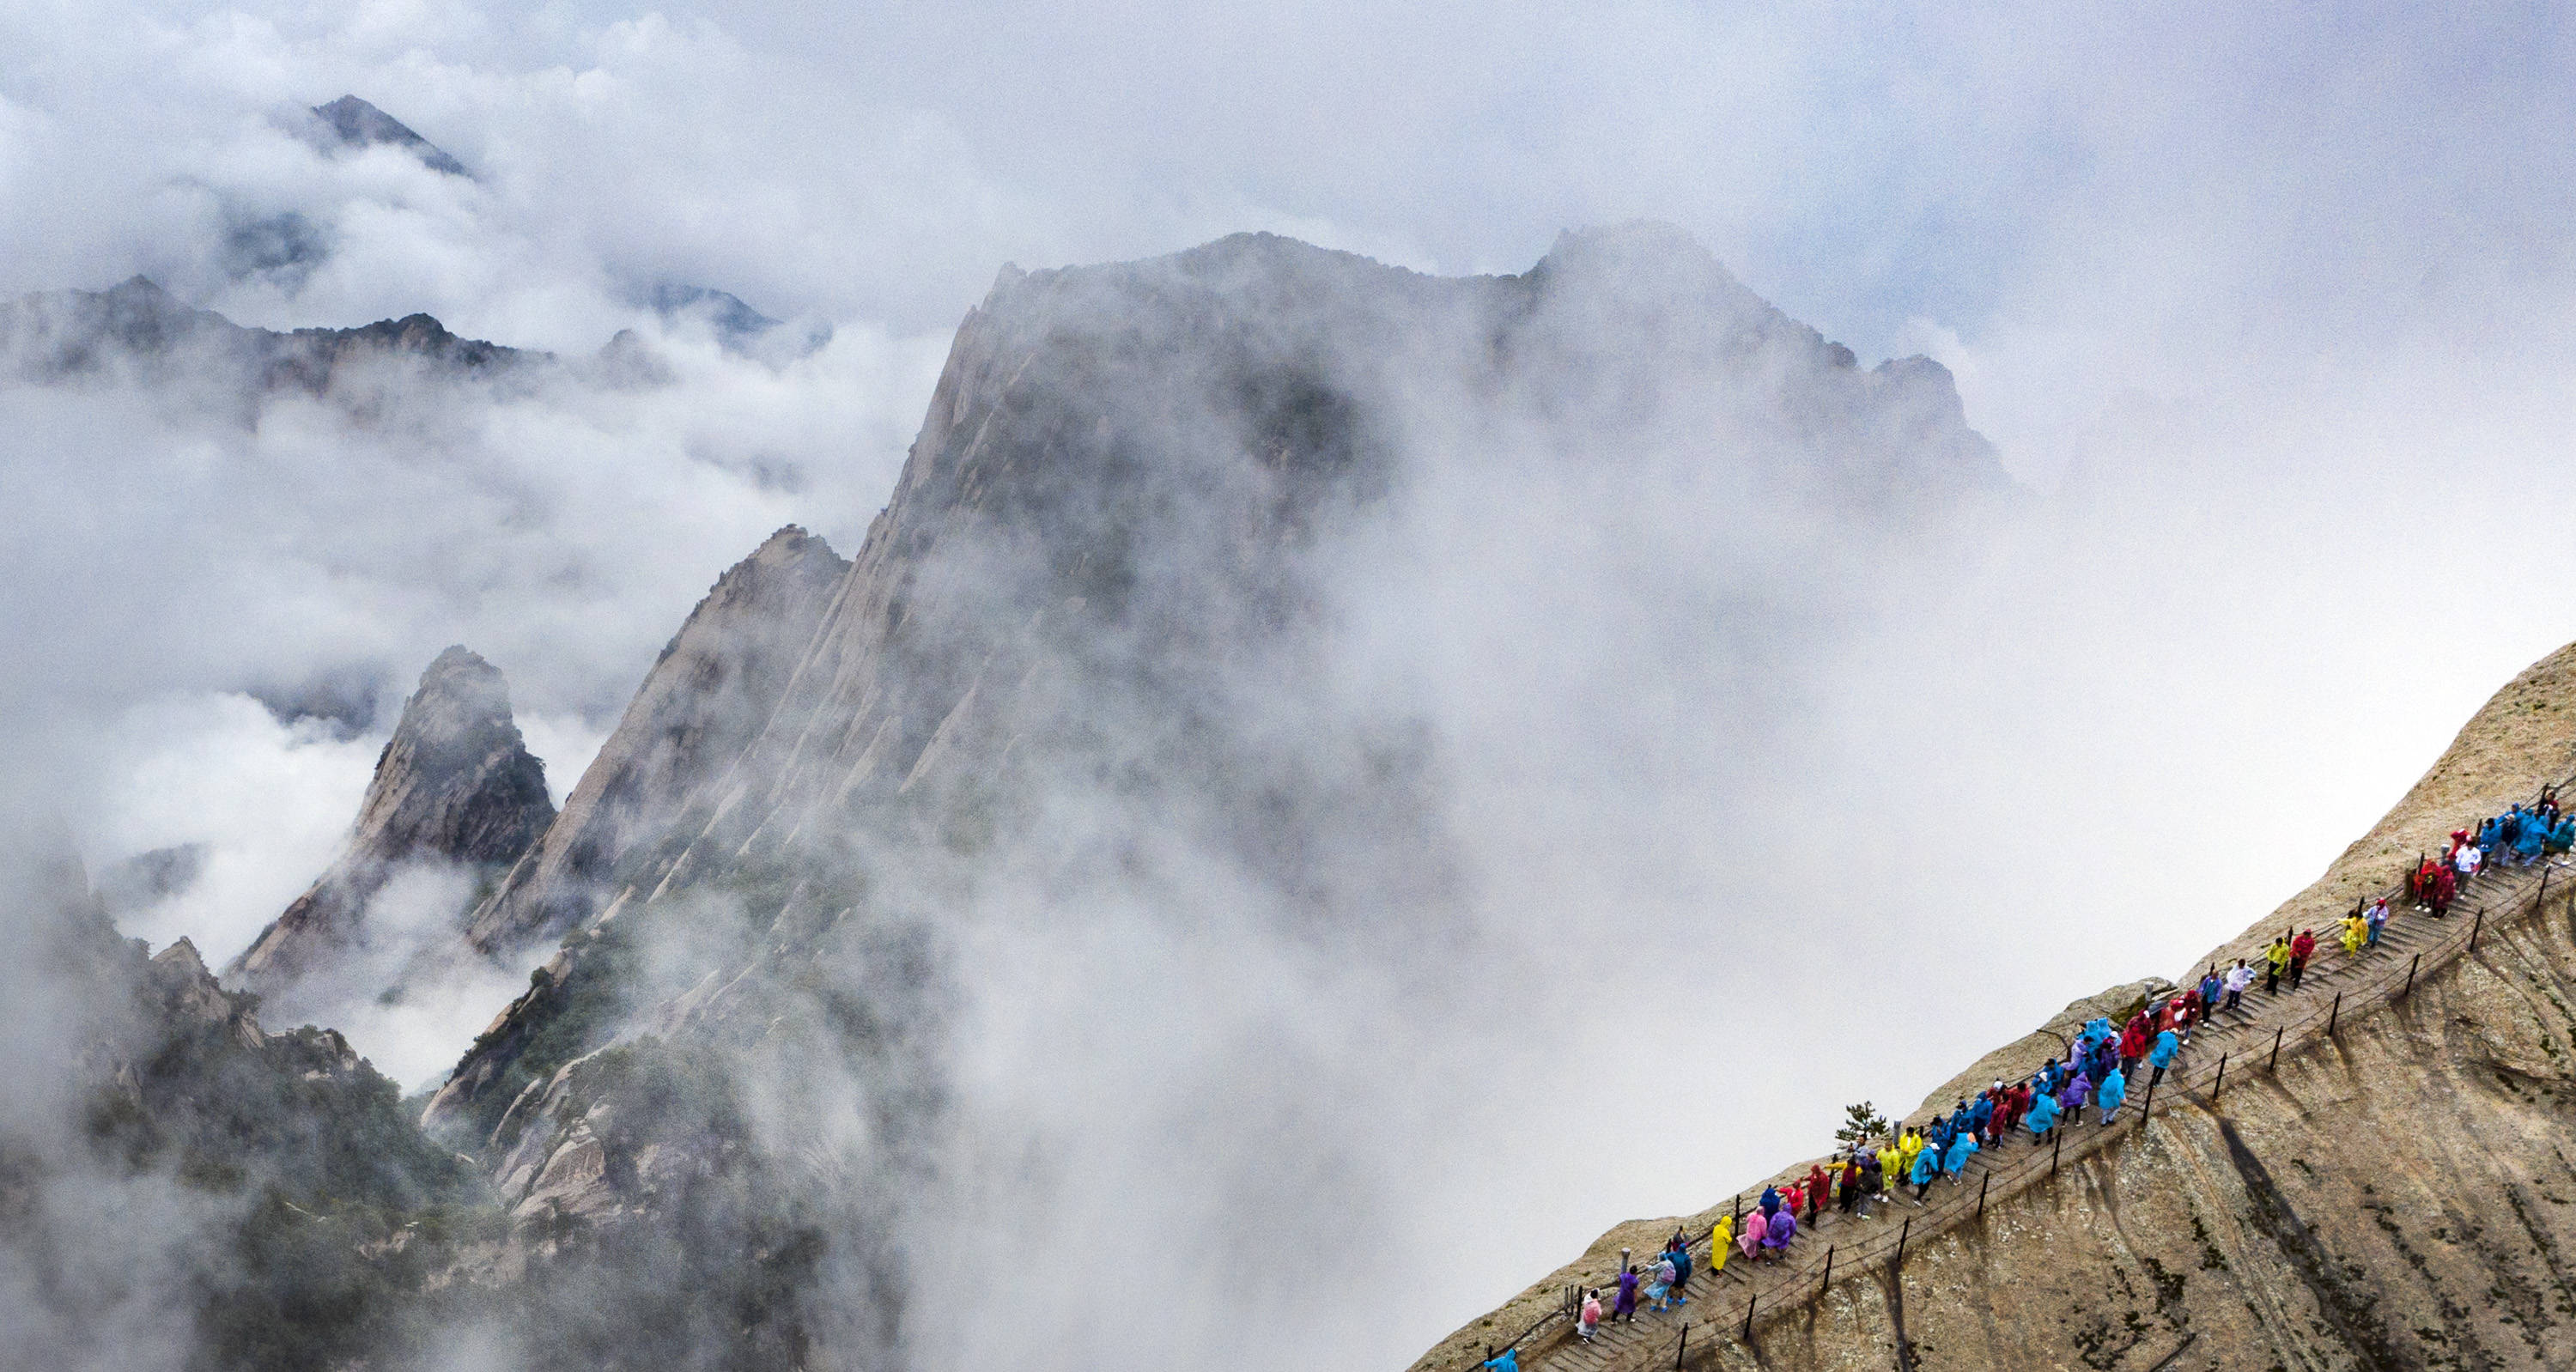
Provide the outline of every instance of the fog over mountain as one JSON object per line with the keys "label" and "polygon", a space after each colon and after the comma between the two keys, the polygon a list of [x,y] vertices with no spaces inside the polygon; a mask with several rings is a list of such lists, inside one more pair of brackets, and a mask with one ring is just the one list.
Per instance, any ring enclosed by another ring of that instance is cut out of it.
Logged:
{"label": "fog over mountain", "polygon": [[[2335,15],[2088,18],[1923,17],[1900,28],[1625,7],[1584,17],[881,14],[862,30],[788,12],[167,7],[0,16],[0,484],[10,495],[0,758],[21,848],[8,918],[73,950],[11,969],[0,1322],[56,1365],[616,1366],[643,1342],[710,1366],[1397,1365],[1621,1216],[1695,1207],[1722,1178],[1807,1152],[1849,1099],[1904,1100],[2078,994],[2201,949],[2315,873],[2504,675],[2562,640],[2566,264],[2563,34]],[[402,790],[398,729],[451,644],[505,679],[510,844],[439,853],[359,893]],[[441,1142],[473,1166],[341,1176],[326,1230],[294,1228],[319,1164],[268,1137],[209,1172],[240,1120],[173,1112],[196,1070],[318,1138]],[[388,936],[253,1005],[207,983],[310,892]],[[256,1309],[316,1263],[360,1284],[289,1348],[204,1312]],[[305,1070],[340,1094],[271,1111]]]}

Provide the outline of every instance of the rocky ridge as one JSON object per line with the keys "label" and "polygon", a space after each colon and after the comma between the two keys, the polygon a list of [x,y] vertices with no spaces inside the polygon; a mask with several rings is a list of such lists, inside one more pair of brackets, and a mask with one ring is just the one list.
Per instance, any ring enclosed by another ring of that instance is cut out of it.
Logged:
{"label": "rocky ridge", "polygon": [[238,325],[220,314],[191,307],[139,274],[105,291],[69,290],[36,293],[0,303],[0,374],[25,384],[50,385],[79,380],[129,376],[156,382],[198,380],[246,405],[245,420],[255,416],[259,399],[277,391],[323,397],[348,386],[372,364],[408,361],[452,378],[500,379],[520,374],[547,356],[457,336],[427,313],[350,328],[305,328],[284,332]]}
{"label": "rocky ridge", "polygon": [[350,838],[336,861],[226,968],[226,975],[257,991],[272,992],[337,957],[345,947],[362,939],[368,903],[408,865],[429,864],[497,872],[525,854],[556,818],[540,761],[529,753],[511,715],[505,679],[497,669],[462,646],[451,646],[426,668],[378,760]]}
{"label": "rocky ridge", "polygon": [[[1279,918],[1354,939],[1413,939],[1446,899],[1431,756],[1402,720],[1352,714],[1315,685],[1310,639],[1327,613],[1323,551],[1413,481],[1405,430],[1426,389],[1498,424],[1555,434],[1578,462],[1722,423],[1739,436],[1733,479],[1859,521],[2000,490],[2002,474],[1939,367],[1917,359],[1872,369],[1753,296],[1685,236],[1641,226],[1571,235],[1523,277],[1436,279],[1258,234],[1143,263],[1003,275],[961,328],[893,498],[848,563],[791,528],[725,576],[674,641],[549,833],[474,916],[471,937],[486,950],[560,936],[561,948],[469,1051],[423,1115],[427,1126],[489,1167],[533,1258],[603,1253],[762,1178],[799,1198],[797,1214],[755,1207],[735,1219],[832,1246],[843,1271],[873,1271],[871,1248],[908,1187],[865,1184],[929,1165],[941,1100],[933,1048],[942,1029],[937,924],[986,864],[1035,840],[1056,797],[1099,797],[1113,827],[1043,859],[1065,888],[1132,878],[1153,859],[1113,828],[1125,812],[1178,831],[1276,902]],[[901,1314],[897,1272],[881,1309],[768,1309],[800,1338],[866,1346]],[[766,1092],[758,1137],[745,1130],[747,1082]]]}
{"label": "rocky ridge", "polygon": [[[194,1326],[184,1331],[196,1366],[335,1367],[393,1344],[430,1294],[427,1268],[404,1258],[403,1218],[476,1201],[482,1185],[463,1161],[429,1145],[399,1110],[397,1089],[330,1029],[267,1033],[255,1018],[256,997],[223,989],[185,938],[155,954],[118,934],[74,858],[1,853],[11,886],[0,898],[22,939],[15,975],[37,974],[54,1010],[42,1035],[21,1034],[22,1052],[45,1042],[58,1051],[11,1064],[13,1096],[63,1093],[71,1108],[58,1129],[29,1128],[23,1111],[0,1117],[0,1251],[13,1262],[62,1263],[59,1253],[87,1251],[100,1206],[113,1197],[130,1223],[148,1216],[171,1232],[123,1235],[148,1247],[193,1232],[221,1253],[179,1297]],[[72,1367],[98,1355],[93,1336],[63,1317],[91,1301],[111,1309],[123,1286],[103,1277],[11,1328],[13,1364]]]}
{"label": "rocky ridge", "polygon": [[[2576,870],[2560,871],[2539,914],[2498,920],[2458,962],[2432,960],[2404,998],[2342,1011],[2334,1032],[2283,1054],[2276,1070],[2238,1064],[2218,1096],[2203,1081],[2170,1084],[2149,1125],[2068,1160],[2063,1177],[1915,1224],[1901,1272],[1884,1257],[1843,1265],[1832,1289],[1756,1315],[1749,1338],[1700,1326],[1685,1357],[1689,1366],[2111,1369],[2565,1367],[2576,1353],[2576,1174],[2561,1143],[2576,1114]],[[2409,793],[2313,884],[2199,963],[2234,960],[2287,926],[2325,928],[2467,818],[2498,812],[2566,774],[2576,743],[2576,644],[2535,663],[2487,703]],[[1695,1215],[1626,1222],[1603,1235],[1584,1255],[1444,1341],[1415,1364],[1422,1372],[1473,1365],[1486,1344],[1537,1321],[1571,1283],[1600,1280],[1623,1247],[1650,1252],[1678,1226],[1703,1234],[1728,1201]],[[1524,1367],[1637,1368],[1673,1359],[1676,1329],[1647,1350],[1567,1350],[1553,1331],[1524,1352]],[[2059,1047],[2044,1030],[1993,1054],[1929,1096],[1916,1119],[2004,1070],[2024,1071]],[[2399,938],[2457,943],[2468,908],[2447,924],[2401,911]],[[2052,1027],[2135,996],[2124,986],[2074,1004]],[[2497,915],[2524,910],[2542,887],[2526,873]]]}

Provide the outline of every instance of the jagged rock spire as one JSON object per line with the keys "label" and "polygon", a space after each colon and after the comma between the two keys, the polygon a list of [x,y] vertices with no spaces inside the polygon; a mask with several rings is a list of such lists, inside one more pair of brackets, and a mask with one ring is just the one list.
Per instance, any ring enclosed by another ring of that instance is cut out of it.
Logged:
{"label": "jagged rock spire", "polygon": [[510,712],[506,681],[496,667],[459,645],[445,650],[425,671],[375,769],[348,846],[335,864],[226,970],[255,986],[274,986],[298,977],[358,933],[366,903],[405,863],[427,861],[498,866],[514,861],[533,844],[555,817],[540,761],[528,753]]}

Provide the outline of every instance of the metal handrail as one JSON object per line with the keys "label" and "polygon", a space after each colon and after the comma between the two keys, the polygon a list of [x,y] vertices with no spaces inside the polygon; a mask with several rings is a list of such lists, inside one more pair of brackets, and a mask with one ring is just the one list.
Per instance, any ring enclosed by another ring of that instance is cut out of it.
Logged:
{"label": "metal handrail", "polygon": [[[1811,1243],[1777,1269],[1783,1277],[1766,1288],[1757,1282],[1740,1306],[1712,1292],[1711,1298],[1731,1314],[1722,1324],[1731,1330],[1739,1313],[1748,1334],[1756,1308],[1776,1309],[1822,1296],[1835,1267],[1849,1273],[1883,1255],[1895,1256],[1909,1240],[1913,1220],[1925,1220],[1927,1233],[1940,1233],[1982,1211],[1993,1181],[2004,1180],[2004,1200],[2062,1168],[2067,1151],[2079,1162],[2104,1150],[2113,1140],[2145,1132],[2156,1089],[2190,1097],[2207,1108],[2214,1102],[2193,1090],[2195,1079],[2216,1082],[2233,1052],[2223,1052],[2214,1066],[2203,1051],[2188,1065],[2176,1063],[2156,1085],[2132,1095],[2139,1108],[2119,1125],[2086,1131],[2069,1141],[2072,1124],[2059,1125],[2044,1169],[2036,1143],[2010,1166],[1996,1162],[2011,1140],[1979,1151],[1967,1165],[1981,1176],[1977,1191],[1968,1190],[1964,1170],[1954,1191],[1942,1201],[1927,1203],[1891,1236],[1886,1228],[1854,1242],[1827,1245],[1822,1260]],[[2285,1021],[2256,1020],[2203,1029],[2199,1047],[2274,1026],[2279,1048],[2306,1047],[2320,1035],[2309,1030],[2334,1020],[2344,999],[2351,998],[2358,1012],[2392,1002],[2427,971],[2439,972],[2473,948],[2486,922],[2502,927],[2539,913],[2548,895],[2550,861],[2546,858],[2520,867],[2486,868],[2461,886],[2461,896],[2471,895],[2472,884],[2494,898],[2479,903],[2469,926],[2413,952],[2400,976],[2394,948],[2386,948],[2388,970],[2373,977],[2364,968],[2361,953],[2351,954],[2316,979],[2319,984],[2360,974],[2360,985],[2343,984],[2327,1010],[2309,1009]],[[1613,1284],[1616,1272],[1606,1280],[1574,1282],[1566,1299],[1501,1344],[1488,1344],[1489,1353],[1520,1347],[1560,1322],[1571,1325],[1583,1289]],[[2399,901],[2407,894],[2404,875],[2395,883],[2362,899]],[[1677,1368],[1687,1345],[1689,1322],[1684,1320],[1674,1354]],[[1707,1239],[1685,1235],[1686,1244],[1696,1259]],[[2526,889],[2533,894],[2528,909],[2516,912]],[[2555,785],[2560,791],[2576,783],[2573,774]],[[2561,889],[2576,898],[2576,880]],[[2516,879],[2538,871],[2538,883]]]}

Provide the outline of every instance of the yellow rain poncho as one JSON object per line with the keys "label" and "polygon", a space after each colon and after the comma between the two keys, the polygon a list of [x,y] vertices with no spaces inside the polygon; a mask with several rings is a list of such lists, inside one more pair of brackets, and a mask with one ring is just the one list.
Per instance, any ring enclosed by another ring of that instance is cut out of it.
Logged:
{"label": "yellow rain poncho", "polygon": [[1721,1216],[1711,1230],[1711,1255],[1709,1261],[1709,1269],[1713,1274],[1722,1272],[1735,1247],[1734,1217],[1730,1214]]}

